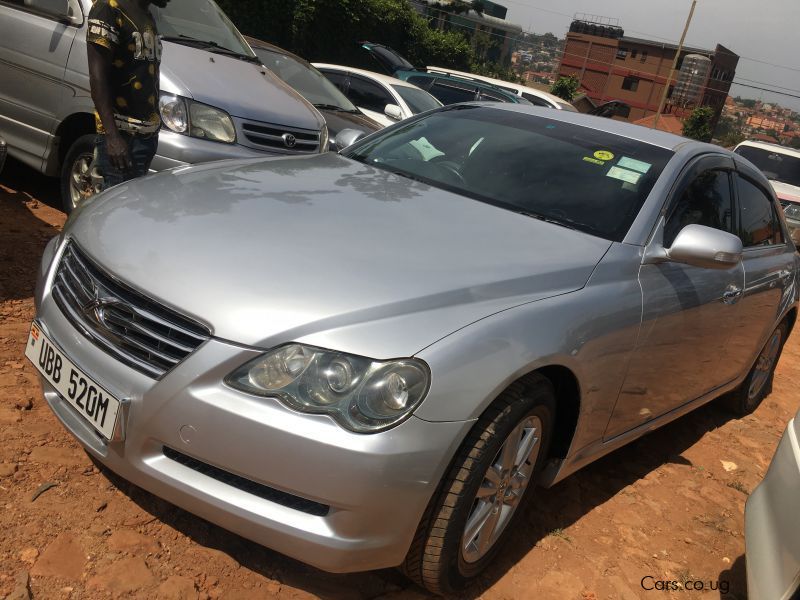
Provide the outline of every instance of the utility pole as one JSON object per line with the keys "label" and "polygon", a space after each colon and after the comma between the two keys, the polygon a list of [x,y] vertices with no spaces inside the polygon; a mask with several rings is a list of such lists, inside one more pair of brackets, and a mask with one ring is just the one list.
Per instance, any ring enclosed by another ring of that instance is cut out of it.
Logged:
{"label": "utility pole", "polygon": [[664,88],[660,102],[653,124],[653,129],[656,129],[662,112],[665,106],[670,83],[673,77],[683,46],[695,9],[698,0],[692,0],[692,4],[674,59],[666,82]]}

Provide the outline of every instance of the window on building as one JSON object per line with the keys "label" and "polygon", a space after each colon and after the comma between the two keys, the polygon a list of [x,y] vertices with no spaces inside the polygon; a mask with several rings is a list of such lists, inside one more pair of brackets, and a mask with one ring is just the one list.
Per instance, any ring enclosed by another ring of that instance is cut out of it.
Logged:
{"label": "window on building", "polygon": [[639,83],[639,78],[631,76],[628,76],[624,78],[622,85],[622,89],[630,91],[637,91]]}
{"label": "window on building", "polygon": [[621,47],[617,49],[616,58],[621,60],[625,60],[628,54],[628,49],[626,48]]}
{"label": "window on building", "polygon": [[630,58],[632,59],[636,59],[638,53],[638,49],[631,49],[630,52]]}
{"label": "window on building", "polygon": [[642,62],[646,62],[648,55],[648,51],[646,50],[641,51],[640,60]]}

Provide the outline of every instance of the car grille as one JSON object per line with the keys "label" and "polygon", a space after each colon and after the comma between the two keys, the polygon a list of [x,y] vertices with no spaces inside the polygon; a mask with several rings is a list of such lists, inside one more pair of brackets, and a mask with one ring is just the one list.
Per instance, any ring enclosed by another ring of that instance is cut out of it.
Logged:
{"label": "car grille", "polygon": [[162,451],[166,457],[201,474],[255,496],[295,510],[316,516],[326,516],[331,508],[327,505],[293,495],[247,479],[193,458],[171,448],[164,446]]}
{"label": "car grille", "polygon": [[294,129],[262,123],[242,122],[241,126],[243,134],[254,147],[261,149],[268,149],[283,153],[314,153],[319,151],[320,137],[319,132],[314,132]]}
{"label": "car grille", "polygon": [[210,332],[203,326],[151,300],[118,282],[90,260],[74,242],[70,242],[63,253],[53,285],[52,295],[63,313],[80,331],[105,351],[129,366],[157,380],[179,363],[210,337]]}

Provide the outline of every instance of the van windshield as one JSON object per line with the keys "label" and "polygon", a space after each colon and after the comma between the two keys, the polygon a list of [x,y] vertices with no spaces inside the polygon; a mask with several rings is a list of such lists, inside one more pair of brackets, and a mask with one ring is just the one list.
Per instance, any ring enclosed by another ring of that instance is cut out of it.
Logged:
{"label": "van windshield", "polygon": [[159,33],[163,37],[180,43],[180,39],[187,39],[187,44],[193,40],[207,43],[211,48],[216,47],[249,57],[254,57],[253,52],[228,17],[213,0],[171,0],[166,8],[150,7],[155,18]]}

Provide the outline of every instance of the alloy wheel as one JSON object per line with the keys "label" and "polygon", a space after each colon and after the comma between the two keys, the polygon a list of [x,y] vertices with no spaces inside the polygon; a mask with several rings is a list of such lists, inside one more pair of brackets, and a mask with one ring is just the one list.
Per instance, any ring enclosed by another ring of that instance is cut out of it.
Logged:
{"label": "alloy wheel", "polygon": [[757,359],[748,392],[748,401],[754,400],[761,392],[769,379],[780,351],[782,339],[782,331],[780,327],[775,331]]}
{"label": "alloy wheel", "polygon": [[518,424],[507,437],[486,472],[474,499],[472,509],[467,520],[461,540],[461,553],[465,562],[474,563],[481,559],[494,545],[512,518],[528,486],[539,454],[542,425],[539,416],[529,416]]}

